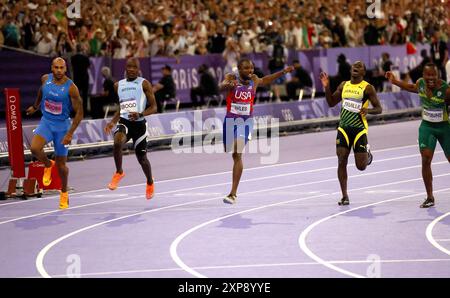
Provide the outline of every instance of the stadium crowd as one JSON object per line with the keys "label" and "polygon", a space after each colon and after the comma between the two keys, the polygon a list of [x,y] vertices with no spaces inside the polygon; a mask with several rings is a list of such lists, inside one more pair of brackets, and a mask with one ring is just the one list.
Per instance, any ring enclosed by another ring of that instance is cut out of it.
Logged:
{"label": "stadium crowd", "polygon": [[[428,43],[437,30],[443,42],[447,42],[450,35],[450,0],[425,0],[421,1],[407,0],[368,1],[364,0],[244,0],[136,0],[132,1],[118,0],[73,0],[61,1],[39,0],[0,0],[0,45],[20,48],[51,56],[67,56],[79,50],[91,56],[110,56],[114,58],[141,57],[153,56],[200,55],[211,53],[237,52],[241,54],[266,51],[269,46],[277,41],[281,42],[285,47],[300,50],[313,48],[352,47],[367,45],[417,43]],[[71,4],[71,19],[66,12]]]}

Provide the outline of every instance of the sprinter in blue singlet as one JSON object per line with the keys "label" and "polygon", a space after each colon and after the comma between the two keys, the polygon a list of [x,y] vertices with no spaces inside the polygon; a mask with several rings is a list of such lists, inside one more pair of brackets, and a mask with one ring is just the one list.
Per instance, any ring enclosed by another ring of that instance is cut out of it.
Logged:
{"label": "sprinter in blue singlet", "polygon": [[[67,146],[71,142],[73,134],[83,117],[82,101],[77,86],[64,74],[67,70],[65,60],[59,57],[52,60],[52,73],[43,75],[41,79],[42,84],[35,103],[26,110],[28,116],[40,109],[43,115],[38,126],[34,131],[31,147],[32,154],[41,162],[45,164],[43,179],[44,186],[50,185],[52,180],[51,174],[53,165],[57,165],[62,184],[60,196],[60,209],[65,209],[69,207],[69,200],[67,188],[68,182],[68,169],[66,165],[68,151]],[[55,161],[49,160],[43,149],[46,144],[53,141],[55,153]],[[72,110],[76,113],[72,122],[69,116]]]}

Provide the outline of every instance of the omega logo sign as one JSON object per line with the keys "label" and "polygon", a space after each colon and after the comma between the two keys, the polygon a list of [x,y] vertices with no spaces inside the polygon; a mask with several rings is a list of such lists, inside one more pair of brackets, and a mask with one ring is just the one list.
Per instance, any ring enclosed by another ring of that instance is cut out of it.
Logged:
{"label": "omega logo sign", "polygon": [[12,130],[16,130],[17,128],[17,113],[18,113],[17,109],[16,100],[17,100],[15,96],[10,96],[9,98],[10,106],[9,104],[10,116],[10,121]]}

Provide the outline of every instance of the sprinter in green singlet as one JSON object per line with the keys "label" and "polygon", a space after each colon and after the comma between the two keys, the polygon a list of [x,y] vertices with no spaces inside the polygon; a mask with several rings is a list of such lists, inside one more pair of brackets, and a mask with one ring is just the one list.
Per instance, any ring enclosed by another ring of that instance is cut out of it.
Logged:
{"label": "sprinter in green singlet", "polygon": [[427,194],[427,198],[419,207],[426,208],[434,206],[435,200],[433,194],[432,180],[433,180],[431,165],[437,141],[439,142],[449,162],[450,162],[450,127],[448,107],[450,103],[450,88],[448,84],[439,78],[439,72],[435,64],[427,63],[423,70],[423,77],[417,80],[415,84],[406,83],[398,80],[392,72],[388,71],[385,76],[391,83],[407,91],[417,93],[420,97],[422,108],[422,121],[419,130],[419,135],[418,139],[422,161],[422,175]]}

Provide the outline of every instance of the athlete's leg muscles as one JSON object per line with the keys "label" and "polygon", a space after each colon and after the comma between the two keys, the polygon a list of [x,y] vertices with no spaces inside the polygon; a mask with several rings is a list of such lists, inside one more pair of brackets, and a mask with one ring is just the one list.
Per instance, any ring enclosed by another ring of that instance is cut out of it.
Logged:
{"label": "athlete's leg muscles", "polygon": [[344,197],[348,197],[347,188],[347,181],[348,177],[347,172],[348,157],[350,153],[350,149],[347,148],[342,146],[338,146],[336,149],[336,153],[338,158],[338,168],[337,172],[343,198]]}
{"label": "athlete's leg muscles", "polygon": [[32,153],[39,161],[44,163],[45,167],[50,167],[51,163],[44,151],[43,149],[47,142],[45,138],[40,135],[35,135],[33,136],[31,145],[30,149]]}
{"label": "athlete's leg muscles", "polygon": [[354,153],[355,159],[355,163],[358,170],[363,171],[366,169],[368,162],[368,156],[367,152],[361,153],[363,152],[356,152]]}
{"label": "athlete's leg muscles", "polygon": [[426,190],[428,199],[429,198],[433,198],[433,192],[432,179],[433,181],[431,166],[432,161],[434,153],[434,150],[433,150],[426,148],[420,151],[422,159],[422,175]]}
{"label": "athlete's leg muscles", "polygon": [[117,131],[114,135],[114,140],[113,151],[115,164],[116,168],[116,172],[121,174],[123,172],[122,165],[122,149],[127,140],[126,134],[120,131]]}
{"label": "athlete's leg muscles", "polygon": [[69,170],[67,166],[66,165],[67,157],[65,156],[56,156],[55,160],[59,175],[61,179],[62,187],[61,191],[63,192],[67,192],[68,182],[68,178]]}
{"label": "athlete's leg muscles", "polygon": [[232,176],[233,178],[232,185],[232,189],[230,193],[232,195],[236,195],[240,179],[243,171],[242,152],[244,150],[238,150],[245,146],[244,140],[239,138],[237,138],[234,143],[234,150],[232,155],[233,159],[233,172]]}
{"label": "athlete's leg muscles", "polygon": [[145,175],[147,180],[147,184],[151,185],[153,183],[151,167],[149,160],[148,160],[146,152],[138,151],[136,151],[136,157]]}

